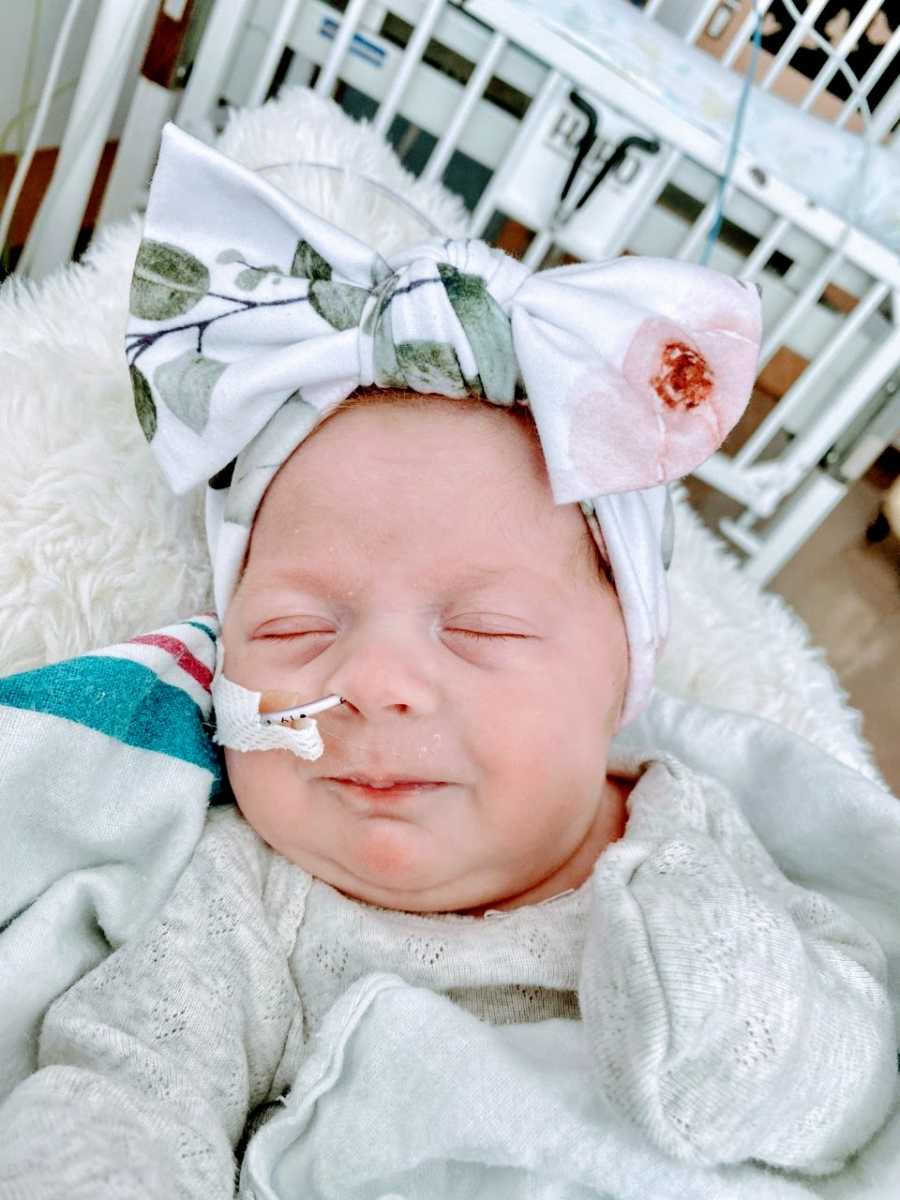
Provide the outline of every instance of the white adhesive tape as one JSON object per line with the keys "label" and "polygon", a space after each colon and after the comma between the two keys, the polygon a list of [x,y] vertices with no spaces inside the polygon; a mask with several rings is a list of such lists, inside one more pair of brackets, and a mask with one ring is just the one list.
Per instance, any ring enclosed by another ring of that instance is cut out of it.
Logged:
{"label": "white adhesive tape", "polygon": [[224,658],[223,642],[221,636],[217,640],[216,667],[211,687],[212,701],[216,717],[216,729],[212,736],[214,743],[241,751],[287,749],[297,756],[309,760],[316,760],[324,753],[324,746],[315,717],[304,718],[300,728],[277,724],[267,724],[260,721],[259,704],[262,693],[249,690],[226,678],[223,672]]}

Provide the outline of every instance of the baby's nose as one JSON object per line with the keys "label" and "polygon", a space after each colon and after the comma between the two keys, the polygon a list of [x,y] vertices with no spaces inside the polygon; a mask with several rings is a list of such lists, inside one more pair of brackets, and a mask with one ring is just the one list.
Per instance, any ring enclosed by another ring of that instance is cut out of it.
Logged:
{"label": "baby's nose", "polygon": [[427,653],[423,647],[415,645],[411,639],[383,633],[374,633],[354,638],[342,660],[326,681],[326,690],[339,694],[351,708],[370,718],[389,711],[402,714],[427,715],[434,712],[438,704],[438,693],[432,665],[426,662]]}

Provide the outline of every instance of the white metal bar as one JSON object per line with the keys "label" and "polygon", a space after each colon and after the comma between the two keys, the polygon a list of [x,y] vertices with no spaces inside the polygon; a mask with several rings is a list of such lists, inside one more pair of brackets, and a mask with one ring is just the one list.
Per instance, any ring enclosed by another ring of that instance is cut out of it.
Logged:
{"label": "white metal bar", "polygon": [[840,62],[845,62],[847,54],[851,52],[863,32],[872,18],[881,6],[883,0],[866,0],[856,17],[852,20],[843,36],[834,49],[832,57],[828,58],[812,82],[799,107],[803,110],[807,110],[821,93],[839,69]]}
{"label": "white metal bar", "polygon": [[[669,106],[570,41],[554,35],[553,31],[507,0],[468,0],[467,10],[505,33],[520,46],[545,60],[550,52],[558,69],[579,85],[653,129],[660,139],[673,143],[687,156],[713,172],[720,172],[725,152],[721,141],[681,116]],[[809,204],[803,194],[771,173],[761,178],[752,157],[739,149],[733,173],[736,185],[771,211],[791,217],[792,223],[818,240],[831,245],[844,238],[844,253],[853,264],[900,285],[900,260],[874,238],[855,228],[847,232],[847,222],[822,206]]]}
{"label": "white metal bar", "polygon": [[422,175],[425,180],[436,180],[440,178],[459,140],[461,134],[492,76],[496,65],[509,41],[502,33],[494,33],[484,55],[480,58],[476,67],[466,85],[462,100],[429,158]]}
{"label": "white metal bar", "polygon": [[746,466],[753,462],[799,406],[813,387],[817,385],[838,355],[870,316],[888,293],[888,285],[877,280],[843,322],[837,334],[810,364],[799,378],[757,428],[735,455],[733,460],[737,466]]}
{"label": "white metal bar", "polygon": [[350,0],[341,21],[330,53],[321,70],[314,89],[317,94],[330,97],[345,55],[360,24],[369,0]]}
{"label": "white metal bar", "polygon": [[661,156],[655,172],[653,172],[641,196],[637,197],[627,218],[619,228],[616,234],[616,242],[614,247],[610,247],[611,253],[619,253],[627,246],[628,240],[644,219],[683,160],[684,156],[681,152],[673,147],[660,151]]}
{"label": "white metal bar", "polygon": [[[748,556],[752,556],[759,552],[762,546],[762,541],[757,535],[749,531],[748,526],[741,519],[733,520],[723,517],[719,522],[719,527],[726,536],[743,550]],[[741,517],[747,516],[746,511]],[[751,514],[755,520],[755,515]]]}
{"label": "white metal bar", "polygon": [[844,255],[843,247],[840,243],[827,254],[821,265],[798,296],[794,304],[782,316],[770,332],[761,349],[760,356],[760,366],[767,364],[771,357],[782,344],[790,331],[799,319],[818,299]]}
{"label": "white metal bar", "polygon": [[564,92],[567,82],[562,73],[551,68],[533,97],[512,141],[506,153],[489,181],[476,206],[469,225],[470,236],[476,237],[480,236],[494,212],[494,203],[512,163],[526,147],[544,116],[548,107],[559,102]]}
{"label": "white metal bar", "polygon": [[664,0],[647,0],[647,2],[644,6],[643,13],[648,19],[652,19],[664,2]]}
{"label": "white metal bar", "polygon": [[802,12],[800,21],[796,20],[793,27],[775,56],[760,85],[763,90],[769,90],[771,84],[788,63],[798,45],[801,41],[814,26],[815,22],[828,0],[812,0]]}
{"label": "white metal bar", "polygon": [[684,41],[694,43],[706,26],[712,13],[717,7],[721,0],[705,0],[705,2],[699,10],[692,24],[685,35]]}
{"label": "white metal bar", "polygon": [[151,0],[102,0],[97,16],[50,185],[41,204],[17,268],[23,274],[39,278],[71,256],[128,67]]}
{"label": "white metal bar", "polygon": [[[307,0],[287,39],[287,45],[308,62],[323,66],[331,51],[334,37],[327,37],[325,26],[334,26],[336,10],[322,0]],[[445,9],[434,31],[434,37],[447,47],[476,64],[488,46],[493,31],[451,2]],[[536,93],[547,73],[548,65],[512,44],[502,63],[503,81],[530,97]],[[454,90],[454,108],[463,90],[462,85],[423,62],[404,98],[402,109],[407,115],[414,111],[417,126],[440,136],[447,120],[435,121],[426,103],[424,113],[417,110],[422,107],[419,94],[414,105],[412,101],[418,79],[429,79],[429,91],[437,79]],[[351,53],[341,68],[341,78],[356,87],[365,78],[364,92],[378,102],[386,95],[391,80],[384,77],[391,73],[384,65],[370,66],[360,57]],[[370,1],[361,30],[373,47],[384,51],[384,60],[394,61],[403,51],[377,33],[385,6]],[[390,0],[390,12],[414,25],[421,15],[422,0]],[[486,166],[499,161],[498,155]],[[355,73],[357,82],[352,81],[351,73]],[[510,122],[519,123],[509,115]]]}
{"label": "white metal bar", "polygon": [[301,0],[282,0],[277,21],[270,35],[260,64],[246,100],[246,107],[255,107],[263,103],[270,87],[283,52],[288,35],[294,24]]}
{"label": "white metal bar", "polygon": [[537,270],[553,243],[554,239],[553,232],[549,230],[544,230],[536,233],[522,257],[523,264],[533,270]]}
{"label": "white metal bar", "polygon": [[216,3],[211,12],[185,89],[175,117],[176,123],[187,131],[198,132],[211,127],[211,119],[240,38],[243,34],[251,0],[228,0],[228,3]]}
{"label": "white metal bar", "polygon": [[886,135],[900,116],[900,78],[892,86],[888,93],[881,100],[871,121],[870,134],[875,140],[879,140]]}
{"label": "white metal bar", "polygon": [[724,66],[731,67],[741,50],[751,39],[755,29],[757,19],[762,19],[770,6],[773,0],[757,0],[755,7],[751,4],[751,9],[735,36],[730,42],[721,60]]}
{"label": "white metal bar", "polygon": [[[619,251],[625,246],[630,235],[652,207],[678,168],[684,157],[683,153],[674,147],[670,147],[664,152],[656,172],[632,210],[627,220],[620,228],[617,234],[617,243]],[[693,44],[706,26],[711,15],[721,0],[705,0],[684,37],[685,42]],[[760,9],[761,16],[772,0],[763,0]],[[737,46],[728,62],[732,61],[737,52]],[[751,21],[749,28],[752,32],[754,26]]]}
{"label": "white metal bar", "polygon": [[[714,223],[719,203],[717,189],[693,224],[687,236],[677,250],[676,257],[681,260],[689,259]],[[749,15],[735,39],[730,43],[723,61],[730,66],[736,57],[739,47],[748,43],[751,39],[755,31],[757,19],[761,21],[768,4],[757,6],[757,10]],[[722,199],[723,211],[731,196],[734,185],[729,185]],[[772,75],[771,70],[760,86],[765,89]],[[820,0],[812,0],[815,5]],[[821,0],[824,5],[826,0]]]}
{"label": "white metal bar", "polygon": [[692,472],[694,476],[715,489],[756,510],[760,503],[760,484],[756,474],[760,468],[737,468],[732,458],[720,451],[716,451]]}
{"label": "white metal bar", "polygon": [[[17,204],[41,136],[59,72],[74,24],[83,0],[70,0],[56,39],[48,72],[25,145],[21,150],[18,163],[4,204],[0,213],[0,249],[5,245]],[[37,13],[31,19],[37,21]]]}
{"label": "white metal bar", "polygon": [[[742,566],[743,573],[764,587],[793,556],[847,494],[848,487],[822,471],[815,471],[805,482],[773,521],[763,536],[757,538],[758,547]],[[733,536],[734,530],[729,522],[722,521],[719,527],[729,536]]]}
{"label": "white metal bar", "polygon": [[[900,48],[900,27],[898,27],[876,57],[860,81],[859,91],[864,95],[868,96],[872,88],[890,64]],[[844,104],[835,122],[836,126],[840,128],[844,125],[856,109],[856,105],[851,95]]]}
{"label": "white metal bar", "polygon": [[870,357],[857,368],[842,390],[839,401],[825,408],[819,418],[804,437],[796,439],[781,458],[785,471],[800,477],[819,461],[884,383],[900,362],[900,328],[879,344]]}
{"label": "white metal bar", "polygon": [[791,223],[786,216],[776,218],[745,262],[739,273],[738,278],[745,281],[753,279],[764,268],[776,246],[785,232],[791,228]]}
{"label": "white metal bar", "polygon": [[140,199],[141,191],[150,179],[159,149],[161,131],[166,122],[172,118],[178,101],[178,92],[167,88],[139,74],[98,216],[98,225],[123,218],[131,212]]}
{"label": "white metal bar", "polygon": [[386,94],[379,107],[372,123],[373,131],[382,135],[386,134],[395,115],[411,79],[422,58],[434,28],[446,5],[446,0],[428,0],[425,10],[416,24],[412,35],[400,59],[399,65]]}

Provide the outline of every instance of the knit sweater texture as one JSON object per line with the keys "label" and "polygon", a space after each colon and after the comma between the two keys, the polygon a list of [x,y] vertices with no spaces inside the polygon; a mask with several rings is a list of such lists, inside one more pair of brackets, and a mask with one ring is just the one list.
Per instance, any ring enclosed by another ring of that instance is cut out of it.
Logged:
{"label": "knit sweater texture", "polygon": [[895,1079],[894,1034],[881,949],[872,937],[832,902],[785,879],[724,787],[670,757],[622,757],[609,770],[634,778],[625,835],[601,854],[590,877],[576,889],[540,903],[478,917],[394,911],[351,898],[272,851],[234,807],[211,810],[198,847],[160,915],[52,1004],[41,1030],[38,1071],[17,1087],[0,1110],[0,1200],[198,1198],[233,1197],[245,1146],[290,1088],[328,1010],[356,979],[383,970],[444,995],[485,1022],[496,1025],[567,1018],[587,1024],[598,1089],[655,1143],[679,1158],[711,1164],[754,1160],[814,1174],[836,1170],[879,1127],[889,1107]]}

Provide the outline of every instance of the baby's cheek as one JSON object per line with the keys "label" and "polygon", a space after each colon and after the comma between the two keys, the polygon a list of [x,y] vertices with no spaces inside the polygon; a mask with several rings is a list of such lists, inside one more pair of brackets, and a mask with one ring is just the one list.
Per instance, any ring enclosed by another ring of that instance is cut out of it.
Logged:
{"label": "baby's cheek", "polygon": [[285,802],[285,766],[282,760],[287,751],[241,751],[225,748],[225,762],[229,780],[241,813],[251,826],[271,845],[276,845],[284,831],[285,814],[290,808]]}

